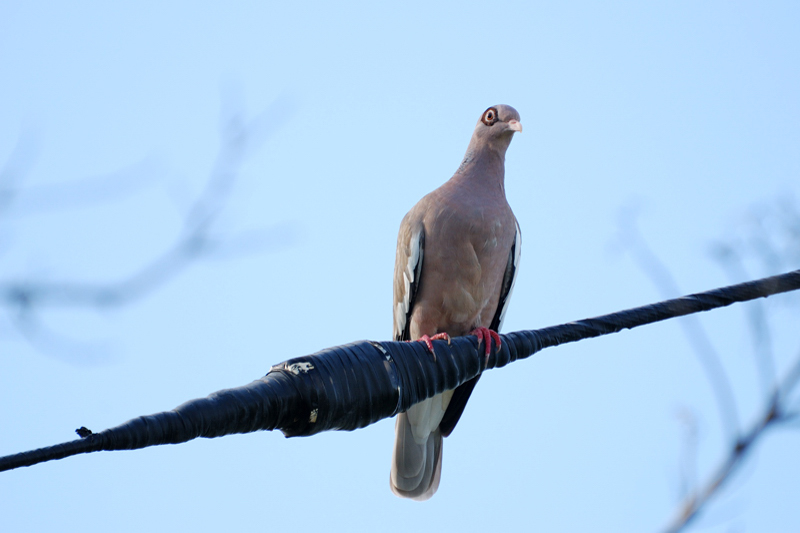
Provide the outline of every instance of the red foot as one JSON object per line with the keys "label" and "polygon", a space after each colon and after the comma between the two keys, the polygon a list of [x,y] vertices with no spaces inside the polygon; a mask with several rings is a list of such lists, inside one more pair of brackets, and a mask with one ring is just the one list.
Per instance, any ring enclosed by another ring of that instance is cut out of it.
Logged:
{"label": "red foot", "polygon": [[451,340],[449,335],[443,332],[442,333],[438,333],[432,336],[424,335],[415,341],[407,341],[410,342],[424,342],[428,350],[433,356],[435,361],[436,356],[432,342],[434,340],[446,340],[449,346]]}
{"label": "red foot", "polygon": [[481,343],[485,342],[485,353],[486,361],[488,361],[491,351],[491,341],[494,340],[496,347],[496,352],[499,351],[501,344],[501,338],[497,332],[484,327],[480,327],[473,329],[470,333],[470,335],[475,335],[478,339],[478,347],[480,348]]}

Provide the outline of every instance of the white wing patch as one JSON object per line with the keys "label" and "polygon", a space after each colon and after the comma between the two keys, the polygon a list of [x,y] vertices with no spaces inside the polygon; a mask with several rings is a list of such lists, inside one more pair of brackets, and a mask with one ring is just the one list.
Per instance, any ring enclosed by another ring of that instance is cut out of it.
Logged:
{"label": "white wing patch", "polygon": [[508,291],[502,303],[502,307],[499,319],[498,332],[501,329],[511,298],[518,272],[518,268],[521,254],[521,233],[518,222],[515,219],[515,224],[516,230],[514,244],[513,273],[511,283]]}
{"label": "white wing patch", "polygon": [[397,302],[394,312],[394,329],[395,337],[399,338],[405,330],[410,313],[410,309],[416,288],[417,288],[422,267],[422,263],[424,251],[422,245],[422,230],[420,229],[412,235],[409,245],[410,251],[407,263],[402,273],[403,279],[403,296],[402,300]]}

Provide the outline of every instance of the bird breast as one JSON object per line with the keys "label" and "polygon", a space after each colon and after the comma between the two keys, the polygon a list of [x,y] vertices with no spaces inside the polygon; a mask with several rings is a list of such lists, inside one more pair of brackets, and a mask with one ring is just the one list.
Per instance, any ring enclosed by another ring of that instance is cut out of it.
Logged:
{"label": "bird breast", "polygon": [[504,272],[514,237],[514,220],[507,205],[503,202],[505,209],[490,210],[477,208],[467,209],[461,206],[442,205],[439,212],[424,221],[438,227],[426,227],[426,235],[432,236],[426,241],[418,307],[412,320],[412,339],[422,335],[446,332],[453,336],[465,335],[477,326],[488,327],[496,311]]}

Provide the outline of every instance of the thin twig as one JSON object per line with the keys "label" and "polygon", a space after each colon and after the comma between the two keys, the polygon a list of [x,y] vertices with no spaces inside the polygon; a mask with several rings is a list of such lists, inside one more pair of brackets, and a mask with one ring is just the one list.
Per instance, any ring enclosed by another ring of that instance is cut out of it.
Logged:
{"label": "thin twig", "polygon": [[[716,401],[724,431],[731,439],[735,439],[739,432],[738,410],[731,385],[719,356],[698,318],[693,315],[679,322],[697,357],[711,386]],[[620,239],[665,299],[681,293],[676,281],[664,264],[649,247],[638,231],[634,214],[628,210],[620,213]]]}
{"label": "thin twig", "polygon": [[800,381],[800,355],[792,369],[788,372],[781,384],[777,387],[759,419],[741,437],[737,439],[731,450],[729,455],[706,484],[692,492],[681,505],[681,509],[674,521],[666,530],[669,533],[675,533],[683,530],[696,518],[707,503],[730,478],[733,473],[740,467],[757,441],[766,434],[768,428],[774,426],[778,427],[785,422],[792,422],[797,413],[788,413],[783,411],[782,399],[788,395]]}
{"label": "thin twig", "polygon": [[37,144],[34,137],[31,133],[25,132],[19,138],[13,150],[2,169],[0,169],[0,214],[7,210],[14,201],[19,191],[18,185],[26,176],[30,171],[34,162],[37,149]]}
{"label": "thin twig", "polygon": [[[196,259],[221,252],[220,256],[243,251],[245,239],[251,251],[255,245],[282,245],[295,238],[296,234],[293,227],[283,224],[273,229],[245,232],[238,236],[219,236],[212,234],[212,228],[230,195],[240,168],[245,158],[261,145],[280,123],[278,119],[286,115],[285,106],[276,103],[249,121],[244,121],[239,113],[233,113],[224,120],[220,149],[205,186],[187,213],[180,236],[170,248],[126,278],[109,283],[53,282],[42,280],[0,280],[0,305],[7,308],[20,331],[30,341],[35,335],[48,330],[40,325],[40,312],[47,308],[60,307],[100,309],[125,306],[151,293],[186,269]],[[14,156],[1,176],[5,178],[0,184],[0,193],[6,191],[6,206],[19,192],[20,156]],[[52,345],[55,334],[50,334],[46,345]],[[46,192],[40,191],[38,196],[47,197]],[[78,192],[89,190],[79,187]]]}

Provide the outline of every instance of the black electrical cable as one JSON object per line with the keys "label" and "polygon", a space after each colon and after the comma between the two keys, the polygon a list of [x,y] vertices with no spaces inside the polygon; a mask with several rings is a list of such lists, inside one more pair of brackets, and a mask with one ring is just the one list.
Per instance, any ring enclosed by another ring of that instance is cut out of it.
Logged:
{"label": "black electrical cable", "polygon": [[140,448],[157,445],[181,443],[199,437],[212,438],[230,434],[279,429],[287,436],[307,436],[328,430],[354,430],[404,411],[419,401],[456,387],[487,369],[502,367],[517,360],[526,358],[544,348],[619,331],[655,322],[793,290],[800,288],[800,269],[789,273],[682,297],[594,318],[536,330],[522,331],[501,335],[503,345],[487,359],[478,352],[475,336],[455,338],[449,343],[434,340],[435,357],[419,342],[381,342],[363,341],[327,349],[312,355],[295,358],[275,366],[264,377],[244,386],[220,391],[203,398],[190,401],[170,411],[135,418],[119,426],[95,433],[83,427],[77,431],[81,439],[0,458],[0,472],[83,453]]}

